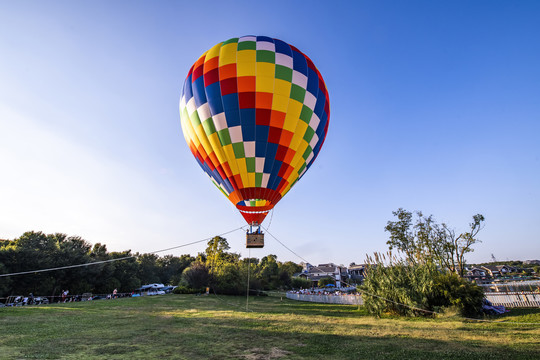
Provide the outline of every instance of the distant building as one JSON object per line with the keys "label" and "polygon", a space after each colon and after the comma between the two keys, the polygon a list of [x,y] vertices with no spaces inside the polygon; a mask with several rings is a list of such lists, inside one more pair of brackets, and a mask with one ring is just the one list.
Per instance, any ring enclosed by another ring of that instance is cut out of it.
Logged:
{"label": "distant building", "polygon": [[481,266],[481,269],[484,269],[490,277],[497,278],[495,277],[505,276],[508,274],[517,270],[516,268],[506,265],[484,265],[486,266]]}
{"label": "distant building", "polygon": [[489,275],[488,274],[487,270],[481,267],[472,267],[474,268],[467,269],[467,271],[465,277],[470,279],[471,280],[478,280],[485,279]]}
{"label": "distant building", "polygon": [[347,268],[349,280],[350,279],[356,283],[361,283],[365,277],[365,273],[367,265],[365,264],[361,264],[357,265],[353,263]]}
{"label": "distant building", "polygon": [[336,283],[336,287],[341,287],[348,277],[347,271],[346,267],[342,265],[338,265],[331,263],[325,264],[321,264],[314,266],[308,263],[305,263],[302,273],[298,274],[297,276],[307,279],[311,281],[314,287],[318,286],[318,281],[323,278],[329,277],[333,279]]}

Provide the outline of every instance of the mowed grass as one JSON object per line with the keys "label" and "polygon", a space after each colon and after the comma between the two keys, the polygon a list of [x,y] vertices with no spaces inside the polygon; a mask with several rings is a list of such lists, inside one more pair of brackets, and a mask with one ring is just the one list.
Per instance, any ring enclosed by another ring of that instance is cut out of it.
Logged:
{"label": "mowed grass", "polygon": [[163,295],[153,297],[133,298],[15,308],[0,308],[0,359],[156,359],[160,358],[181,359],[475,359],[540,359],[540,309],[515,310],[495,320],[513,322],[509,323],[476,322],[450,317],[434,319],[375,318],[355,306],[332,305],[297,302],[279,297],[251,297],[247,313],[245,297],[177,295]]}

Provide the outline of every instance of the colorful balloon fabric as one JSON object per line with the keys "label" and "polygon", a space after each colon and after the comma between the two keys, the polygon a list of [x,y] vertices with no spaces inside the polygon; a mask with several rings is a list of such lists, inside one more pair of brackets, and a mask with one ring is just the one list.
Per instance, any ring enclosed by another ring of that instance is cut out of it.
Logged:
{"label": "colorful balloon fabric", "polygon": [[316,158],[325,140],[329,121],[329,100],[327,88],[320,73],[309,58],[293,46],[280,40],[262,36],[246,36],[231,39],[216,45],[202,55],[191,68],[185,81],[180,102],[180,113],[183,132],[188,146],[202,168],[215,184],[240,211],[250,225],[260,225],[268,213],[303,175]]}

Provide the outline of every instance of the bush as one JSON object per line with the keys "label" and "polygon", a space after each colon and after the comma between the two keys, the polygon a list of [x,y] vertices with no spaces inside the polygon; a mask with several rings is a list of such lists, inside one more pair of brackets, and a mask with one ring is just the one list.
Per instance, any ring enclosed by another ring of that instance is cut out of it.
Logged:
{"label": "bush", "polygon": [[202,288],[209,285],[209,273],[207,267],[203,263],[195,262],[183,271],[181,278],[181,285],[187,285],[188,288],[196,289]]}
{"label": "bush", "polygon": [[483,291],[480,287],[461,278],[458,275],[438,270],[433,263],[411,265],[391,257],[389,267],[380,261],[380,257],[376,257],[377,261],[368,268],[364,284],[359,288],[362,292],[366,309],[371,313],[377,315],[384,313],[407,316],[430,316],[435,312],[439,312],[445,308],[452,307],[456,308],[462,316],[474,316],[480,314],[483,297]]}
{"label": "bush", "polygon": [[453,307],[457,308],[461,315],[467,317],[473,317],[479,315],[482,310],[482,303],[484,296],[483,289],[475,284],[460,277],[456,274],[446,272],[435,274],[433,291],[430,297],[430,302],[434,308],[439,307],[446,308]]}
{"label": "bush", "polygon": [[329,284],[335,285],[335,280],[332,278],[328,276],[329,277],[326,277],[319,279],[318,283],[318,287],[322,288],[326,286],[327,285],[331,285]]}
{"label": "bush", "polygon": [[192,294],[205,293],[207,289],[203,288],[192,288],[187,286],[181,285],[177,287],[173,290],[174,295],[175,294]]}
{"label": "bush", "polygon": [[310,288],[312,287],[312,283],[310,280],[299,277],[293,277],[291,280],[291,287],[294,289],[303,289]]}
{"label": "bush", "polygon": [[237,265],[233,263],[222,263],[221,266],[216,269],[215,270],[212,276],[211,282],[214,289],[218,294],[229,295],[241,295],[246,293],[246,284],[242,281],[244,280],[241,275]]}

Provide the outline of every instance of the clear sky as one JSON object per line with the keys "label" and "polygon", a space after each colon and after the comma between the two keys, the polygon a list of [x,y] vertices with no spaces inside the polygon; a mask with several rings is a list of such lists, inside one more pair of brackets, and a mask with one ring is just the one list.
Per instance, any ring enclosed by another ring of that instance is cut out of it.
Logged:
{"label": "clear sky", "polygon": [[[105,243],[110,251],[128,250],[148,252],[203,239],[245,225],[243,218],[202,172],[187,148],[181,132],[178,107],[181,88],[190,66],[202,53],[220,41],[244,35],[264,35],[278,38],[298,47],[312,59],[324,77],[330,94],[331,114],[327,139],[313,166],[276,207],[263,223],[279,240],[311,263],[362,263],[366,254],[387,250],[385,227],[395,209],[421,210],[461,232],[466,230],[474,214],[481,213],[487,218],[476,251],[468,257],[469,262],[490,261],[492,253],[498,260],[540,259],[540,1],[213,1],[0,1],[0,238],[13,239],[30,230],[77,235],[92,243]],[[268,236],[265,248],[250,251],[253,257],[277,254],[279,260],[302,261]],[[235,251],[247,256],[242,231],[225,236]],[[204,243],[177,250],[174,255],[204,251]]]}

